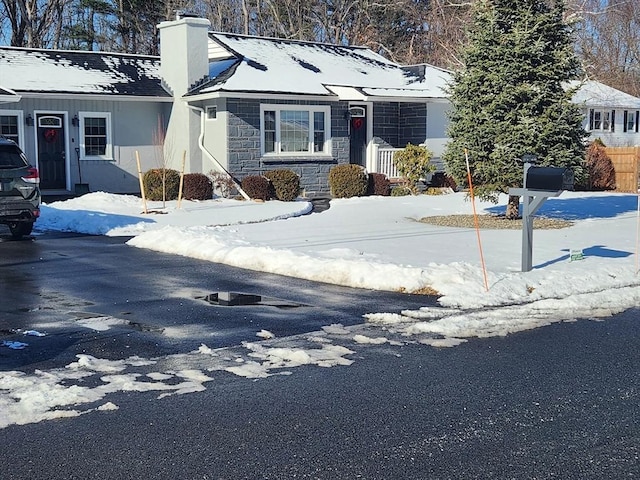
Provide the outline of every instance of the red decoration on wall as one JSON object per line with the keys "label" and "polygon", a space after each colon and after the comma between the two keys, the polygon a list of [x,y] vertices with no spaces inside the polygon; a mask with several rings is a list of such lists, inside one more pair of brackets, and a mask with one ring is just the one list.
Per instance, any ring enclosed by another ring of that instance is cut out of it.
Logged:
{"label": "red decoration on wall", "polygon": [[356,118],[352,119],[352,127],[355,129],[360,129],[363,125],[363,119],[361,118]]}
{"label": "red decoration on wall", "polygon": [[44,138],[47,143],[54,143],[57,139],[58,134],[58,130],[56,129],[46,129],[43,133]]}

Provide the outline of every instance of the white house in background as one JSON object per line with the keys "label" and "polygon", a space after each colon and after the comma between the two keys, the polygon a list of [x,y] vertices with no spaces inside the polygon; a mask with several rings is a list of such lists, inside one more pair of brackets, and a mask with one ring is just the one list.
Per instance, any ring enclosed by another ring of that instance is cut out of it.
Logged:
{"label": "white house in background", "polygon": [[[584,116],[583,128],[590,134],[589,139],[594,140],[599,137],[607,147],[621,147],[640,146],[640,99],[598,82],[594,81],[585,81],[573,97],[572,101],[583,106]],[[574,86],[579,84],[574,82]]]}
{"label": "white house in background", "polygon": [[[77,185],[117,193],[139,193],[135,152],[139,153],[143,171],[160,165],[178,169],[186,152],[186,172],[226,171],[238,179],[278,168],[291,169],[300,175],[302,187],[310,194],[328,192],[328,172],[335,164],[356,163],[370,171],[394,176],[393,153],[408,143],[428,145],[438,159],[444,149],[450,104],[446,90],[452,78],[450,72],[428,65],[400,66],[366,48],[211,32],[208,20],[187,17],[159,24],[162,57],[76,51],[43,50],[0,47],[0,134],[15,139],[40,169],[44,193],[72,193]],[[638,126],[640,100],[595,82],[586,82],[572,100],[584,106],[586,130],[609,146],[640,145]],[[158,152],[159,134],[166,126],[165,153]]]}

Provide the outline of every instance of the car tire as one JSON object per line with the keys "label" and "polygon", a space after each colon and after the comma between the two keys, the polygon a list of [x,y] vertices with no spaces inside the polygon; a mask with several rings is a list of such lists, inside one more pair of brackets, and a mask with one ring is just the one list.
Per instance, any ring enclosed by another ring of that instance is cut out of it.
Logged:
{"label": "car tire", "polygon": [[19,238],[30,235],[33,229],[33,222],[15,222],[8,225],[12,236],[15,238]]}

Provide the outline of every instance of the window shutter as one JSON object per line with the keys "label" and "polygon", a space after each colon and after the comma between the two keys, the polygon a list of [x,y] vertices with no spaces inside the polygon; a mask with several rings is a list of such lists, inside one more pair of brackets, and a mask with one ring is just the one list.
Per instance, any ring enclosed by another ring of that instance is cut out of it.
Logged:
{"label": "window shutter", "polygon": [[639,111],[636,111],[635,124],[635,132],[637,133],[639,130]]}
{"label": "window shutter", "polygon": [[594,128],[594,111],[595,110],[591,109],[589,111],[589,130],[593,130]]}
{"label": "window shutter", "polygon": [[623,115],[623,132],[627,132],[628,128],[627,129],[628,115],[628,111],[626,110],[624,110]]}
{"label": "window shutter", "polygon": [[615,110],[612,110],[611,113],[611,121],[610,130],[611,132],[615,132]]}

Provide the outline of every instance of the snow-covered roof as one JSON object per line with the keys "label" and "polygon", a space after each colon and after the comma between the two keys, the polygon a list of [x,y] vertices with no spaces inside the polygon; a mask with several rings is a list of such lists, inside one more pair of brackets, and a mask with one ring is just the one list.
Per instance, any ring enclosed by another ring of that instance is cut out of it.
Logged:
{"label": "snow-covered roof", "polygon": [[2,46],[0,50],[0,86],[24,95],[34,93],[119,95],[153,97],[170,97],[167,91],[162,87],[159,70],[160,57],[96,52],[32,49]]}
{"label": "snow-covered roof", "polygon": [[596,81],[590,80],[583,82],[574,81],[569,83],[573,87],[579,87],[572,99],[573,103],[581,104],[592,107],[619,108],[625,108],[640,109],[640,98],[631,95]]}
{"label": "snow-covered roof", "polygon": [[7,88],[2,88],[4,87],[0,86],[0,103],[6,103],[17,102],[20,100],[21,96],[16,94],[15,92]]}
{"label": "snow-covered roof", "polygon": [[446,98],[445,88],[451,77],[450,72],[428,65],[403,67],[364,47],[339,46],[329,44],[211,32],[209,36],[216,48],[209,48],[209,52],[216,52],[210,63],[210,81],[193,89],[188,95],[207,94],[217,92],[268,93],[326,96],[361,100],[374,97],[384,97],[402,100],[436,98]]}

